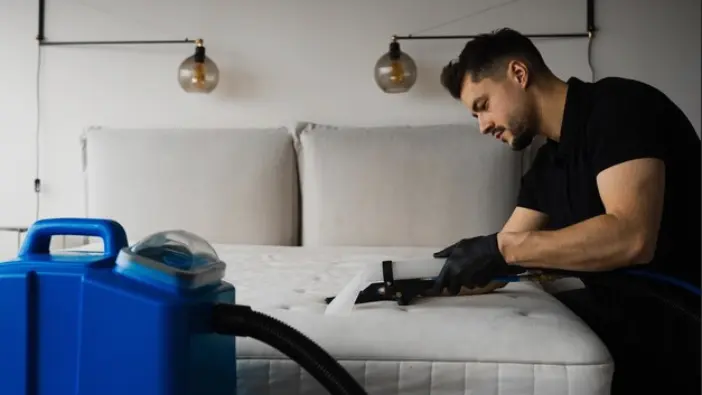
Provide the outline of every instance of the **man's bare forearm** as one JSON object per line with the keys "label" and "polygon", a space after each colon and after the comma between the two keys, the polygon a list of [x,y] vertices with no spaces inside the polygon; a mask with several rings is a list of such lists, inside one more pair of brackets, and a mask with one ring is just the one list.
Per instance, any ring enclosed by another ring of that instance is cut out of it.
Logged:
{"label": "man's bare forearm", "polygon": [[546,268],[583,271],[592,271],[609,270],[634,264],[647,262],[650,258],[651,251],[645,244],[641,235],[640,226],[620,219],[613,215],[606,214],[598,216],[563,229],[552,231],[504,232],[498,234],[498,245],[507,263],[533,268]]}

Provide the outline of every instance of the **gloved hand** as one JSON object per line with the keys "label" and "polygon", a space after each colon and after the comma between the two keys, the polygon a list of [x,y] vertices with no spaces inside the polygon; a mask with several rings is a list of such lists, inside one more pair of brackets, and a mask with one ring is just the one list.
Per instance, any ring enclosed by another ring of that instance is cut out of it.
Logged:
{"label": "gloved hand", "polygon": [[514,265],[508,265],[498,249],[497,234],[485,235],[462,240],[434,254],[434,258],[447,258],[445,263],[435,283],[434,292],[439,293],[446,287],[450,295],[457,295],[463,285],[468,288],[484,287],[497,277],[518,274],[525,272],[524,268]]}

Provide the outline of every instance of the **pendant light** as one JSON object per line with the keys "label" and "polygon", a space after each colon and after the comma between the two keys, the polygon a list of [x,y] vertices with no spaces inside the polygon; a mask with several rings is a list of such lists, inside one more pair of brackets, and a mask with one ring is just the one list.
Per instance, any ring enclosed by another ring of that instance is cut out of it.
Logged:
{"label": "pendant light", "polygon": [[[407,35],[392,35],[389,51],[378,59],[375,65],[374,72],[375,82],[384,93],[404,93],[409,91],[417,80],[417,68],[414,60],[400,49],[399,40],[458,40],[474,39],[482,36],[484,34],[462,35],[421,35],[420,33],[446,26],[448,24],[464,20],[496,7],[488,7],[435,26],[423,29],[415,33]],[[586,23],[586,31],[582,32],[562,33],[550,33],[522,34],[528,38],[587,38],[590,46],[596,30],[594,16],[595,9],[594,4],[595,0],[586,0],[587,4]],[[508,4],[514,2],[504,2],[500,7]],[[497,29],[493,33],[498,33]],[[590,57],[588,52],[588,62]],[[594,72],[592,78],[594,82]]]}
{"label": "pendant light", "polygon": [[211,59],[206,56],[202,38],[195,41],[196,46],[194,54],[183,61],[180,65],[178,71],[178,80],[180,85],[185,92],[192,93],[210,93],[215,89],[219,81],[219,70],[217,66]]}
{"label": "pendant light", "polygon": [[410,90],[417,80],[417,68],[413,59],[401,50],[395,36],[394,35],[389,46],[389,51],[378,59],[375,65],[374,72],[375,81],[379,88],[386,93],[404,93]]}
{"label": "pendant light", "polygon": [[183,90],[188,93],[210,93],[215,89],[219,82],[219,71],[217,65],[210,59],[206,57],[202,38],[194,40],[186,38],[183,40],[125,40],[103,41],[61,41],[47,40],[45,34],[46,0],[38,0],[38,16],[39,20],[38,33],[36,37],[39,46],[91,46],[114,45],[160,45],[171,44],[175,45],[192,44],[196,44],[195,53],[181,63],[178,69],[178,81]]}

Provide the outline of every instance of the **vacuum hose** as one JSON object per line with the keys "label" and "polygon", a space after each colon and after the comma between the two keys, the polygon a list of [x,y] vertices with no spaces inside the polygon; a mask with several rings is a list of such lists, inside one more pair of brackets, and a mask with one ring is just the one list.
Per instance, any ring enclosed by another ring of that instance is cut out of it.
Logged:
{"label": "vacuum hose", "polygon": [[367,395],[366,391],[338,362],[313,341],[292,327],[274,318],[259,312],[254,311],[248,306],[221,303],[213,306],[213,329],[216,333],[241,337],[250,337],[263,342],[275,348],[298,363],[333,395]]}

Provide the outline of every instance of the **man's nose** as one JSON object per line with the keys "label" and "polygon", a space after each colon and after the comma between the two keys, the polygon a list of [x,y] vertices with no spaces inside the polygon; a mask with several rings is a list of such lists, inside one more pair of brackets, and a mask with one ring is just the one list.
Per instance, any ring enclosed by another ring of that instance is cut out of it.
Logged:
{"label": "man's nose", "polygon": [[494,128],[494,124],[479,117],[478,119],[479,125],[480,130],[482,134],[487,134]]}

